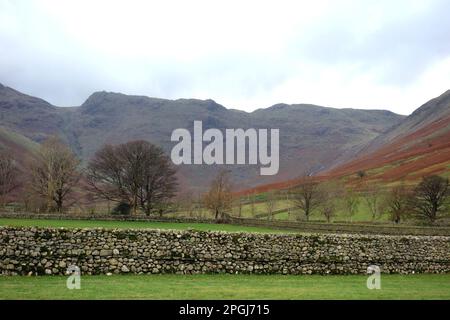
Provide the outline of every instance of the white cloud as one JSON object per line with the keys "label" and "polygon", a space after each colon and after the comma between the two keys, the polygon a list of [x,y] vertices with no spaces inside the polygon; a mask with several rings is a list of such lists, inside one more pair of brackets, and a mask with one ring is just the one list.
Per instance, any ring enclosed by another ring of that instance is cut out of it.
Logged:
{"label": "white cloud", "polygon": [[59,105],[79,105],[95,90],[104,90],[169,98],[211,98],[226,106],[248,111],[278,103],[310,103],[338,107],[371,108],[385,108],[407,115],[424,102],[450,88],[450,44],[447,40],[450,33],[450,21],[446,16],[450,8],[448,1],[347,1],[197,1],[70,1],[44,0],[40,1],[0,0],[0,82]]}

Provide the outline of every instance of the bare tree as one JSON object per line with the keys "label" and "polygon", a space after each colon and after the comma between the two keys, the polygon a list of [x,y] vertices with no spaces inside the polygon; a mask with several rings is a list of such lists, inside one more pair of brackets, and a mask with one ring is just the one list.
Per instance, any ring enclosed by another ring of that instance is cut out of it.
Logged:
{"label": "bare tree", "polygon": [[34,193],[46,200],[47,211],[55,210],[58,212],[62,212],[63,207],[68,197],[79,180],[80,174],[78,171],[79,161],[75,155],[61,140],[56,137],[51,137],[42,144],[38,152],[36,160],[31,163],[30,168],[31,175],[30,180],[30,186]]}
{"label": "bare tree", "polygon": [[359,197],[357,193],[352,188],[348,188],[345,190],[344,201],[344,206],[350,222],[352,222],[353,218],[356,213],[358,209],[359,203]]}
{"label": "bare tree", "polygon": [[448,178],[443,178],[436,175],[432,175],[424,178],[414,190],[409,204],[412,211],[419,217],[427,219],[430,223],[434,223],[446,209],[447,205],[446,200],[450,192],[449,182]]}
{"label": "bare tree", "polygon": [[177,209],[185,213],[190,217],[194,217],[196,207],[194,193],[191,191],[185,191],[177,197]]}
{"label": "bare tree", "polygon": [[332,201],[326,201],[321,208],[321,211],[328,223],[330,223],[332,218],[335,216],[336,208],[336,204]]}
{"label": "bare tree", "polygon": [[240,218],[242,216],[242,212],[243,202],[242,196],[238,195],[237,196],[233,198],[233,201],[237,207],[237,216]]}
{"label": "bare tree", "polygon": [[366,176],[366,172],[362,170],[360,170],[356,173],[359,178],[362,179]]}
{"label": "bare tree", "polygon": [[202,218],[204,213],[204,203],[203,194],[201,193],[196,193],[195,197],[194,206],[195,216]]}
{"label": "bare tree", "polygon": [[409,194],[407,190],[404,185],[400,185],[393,188],[386,196],[384,202],[384,207],[386,208],[386,212],[390,215],[390,220],[397,224],[400,223],[403,218],[407,215],[408,211],[408,204]]}
{"label": "bare tree", "polygon": [[24,184],[24,186],[22,194],[21,199],[24,205],[24,208],[26,212],[43,212],[48,211],[46,198],[43,197],[37,194],[31,185],[28,180],[28,182]]}
{"label": "bare tree", "polygon": [[371,214],[371,218],[373,222],[376,219],[380,216],[380,206],[381,204],[380,199],[380,195],[381,195],[379,187],[375,185],[370,185],[363,190],[362,194],[364,199]]}
{"label": "bare tree", "polygon": [[165,212],[171,212],[176,210],[176,209],[173,203],[170,199],[171,198],[165,198],[161,199],[152,205],[151,210],[153,211],[147,211],[147,210],[144,206],[144,210],[148,216],[151,212],[153,212],[157,213],[161,218]]}
{"label": "bare tree", "polygon": [[91,190],[97,197],[119,203],[126,203],[133,208],[133,214],[137,213],[139,207],[148,215],[154,212],[161,214],[168,206],[168,200],[175,196],[177,181],[175,175],[176,171],[172,166],[169,159],[164,153],[162,149],[146,141],[139,140],[114,146],[106,145],[98,151],[88,164],[87,173],[87,179]]}
{"label": "bare tree", "polygon": [[249,195],[251,210],[251,217],[254,218],[256,214],[255,205],[255,196],[253,192],[250,194]]}
{"label": "bare tree", "polygon": [[321,204],[320,202],[319,210],[326,219],[328,223],[332,221],[330,220],[334,217],[337,210],[337,204],[336,202],[339,197],[340,193],[340,186],[336,183],[330,182],[322,183],[320,187],[322,191]]}
{"label": "bare tree", "polygon": [[304,214],[307,222],[313,210],[317,208],[321,204],[322,193],[317,182],[314,181],[312,177],[308,176],[304,176],[299,184],[291,190],[291,199],[295,207],[301,210]]}
{"label": "bare tree", "polygon": [[[290,196],[290,192],[288,189],[285,193],[284,191],[284,196],[287,204],[291,203]],[[291,220],[291,210],[292,210],[291,206],[288,206],[287,211],[287,219],[288,221]]]}
{"label": "bare tree", "polygon": [[267,215],[268,220],[273,220],[273,211],[275,210],[276,202],[276,196],[273,190],[266,192],[266,200],[265,204],[267,211],[268,217]]}
{"label": "bare tree", "polygon": [[6,196],[18,186],[18,174],[19,172],[15,163],[12,158],[2,151],[0,154],[0,205],[4,205],[6,202]]}
{"label": "bare tree", "polygon": [[204,196],[204,203],[206,208],[212,211],[216,220],[224,219],[226,212],[231,210],[232,205],[232,201],[231,184],[228,171],[221,171],[217,176],[212,182],[209,190]]}

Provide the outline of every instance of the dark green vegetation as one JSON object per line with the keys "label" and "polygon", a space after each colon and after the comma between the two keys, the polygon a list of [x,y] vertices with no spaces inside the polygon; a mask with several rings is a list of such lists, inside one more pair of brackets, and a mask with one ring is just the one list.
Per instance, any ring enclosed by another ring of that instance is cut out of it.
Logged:
{"label": "dark green vegetation", "polygon": [[55,276],[27,277],[14,276],[6,277],[0,277],[0,299],[170,299],[302,299],[450,299],[450,274],[434,275],[385,275],[381,274],[381,290],[369,290],[366,286],[367,276],[281,276],[241,275],[203,275],[187,276],[183,275],[103,276],[81,276],[81,290],[70,290],[66,288],[67,277]]}

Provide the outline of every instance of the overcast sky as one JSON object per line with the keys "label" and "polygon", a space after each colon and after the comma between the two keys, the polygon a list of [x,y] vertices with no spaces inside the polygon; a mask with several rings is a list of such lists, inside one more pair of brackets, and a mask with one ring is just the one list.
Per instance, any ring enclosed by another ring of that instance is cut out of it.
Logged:
{"label": "overcast sky", "polygon": [[373,1],[282,1],[214,0],[196,1],[84,1],[48,0],[38,1],[0,0],[0,83],[41,98],[59,106],[80,105],[93,92],[102,90],[167,98],[210,98],[227,107],[250,111],[280,103],[312,103],[331,107],[374,108],[388,109],[401,114],[408,114],[425,102],[450,88],[450,1],[377,0]]}

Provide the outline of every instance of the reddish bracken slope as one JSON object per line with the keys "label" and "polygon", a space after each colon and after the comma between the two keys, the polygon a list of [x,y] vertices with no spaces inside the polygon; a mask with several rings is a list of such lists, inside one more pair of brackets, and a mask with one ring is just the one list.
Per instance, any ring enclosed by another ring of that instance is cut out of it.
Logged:
{"label": "reddish bracken slope", "polygon": [[[374,152],[361,156],[354,160],[337,167],[329,171],[321,173],[315,177],[318,181],[334,180],[336,179],[345,178],[347,183],[351,183],[355,182],[360,178],[356,175],[360,171],[364,171],[365,175],[364,180],[387,184],[401,181],[408,182],[415,182],[419,180],[424,176],[431,174],[448,175],[450,172],[450,117],[447,118],[434,122],[415,132],[396,139],[391,143],[378,149]],[[286,189],[299,183],[300,178],[277,183],[264,185],[251,189],[240,192],[240,194],[259,193],[269,190]]]}
{"label": "reddish bracken slope", "polygon": [[[385,134],[378,137],[366,147],[366,151],[361,153],[354,159],[326,171],[320,173],[314,177],[319,181],[341,179],[348,184],[360,182],[357,172],[365,172],[364,180],[375,183],[388,184],[416,182],[426,175],[434,174],[450,176],[450,91],[446,91],[443,95],[431,100],[419,108],[398,125]],[[242,192],[242,194],[263,192],[274,189],[284,189],[299,183],[300,179],[296,178],[279,183],[264,185]]]}
{"label": "reddish bracken slope", "polygon": [[367,154],[347,163],[322,174],[324,176],[331,178],[354,175],[357,171],[365,171],[367,179],[383,182],[393,182],[401,180],[419,180],[423,175],[434,174],[447,174],[450,170],[450,115],[443,119],[437,120],[423,127],[412,133],[399,137],[387,145],[381,147],[374,152]]}

